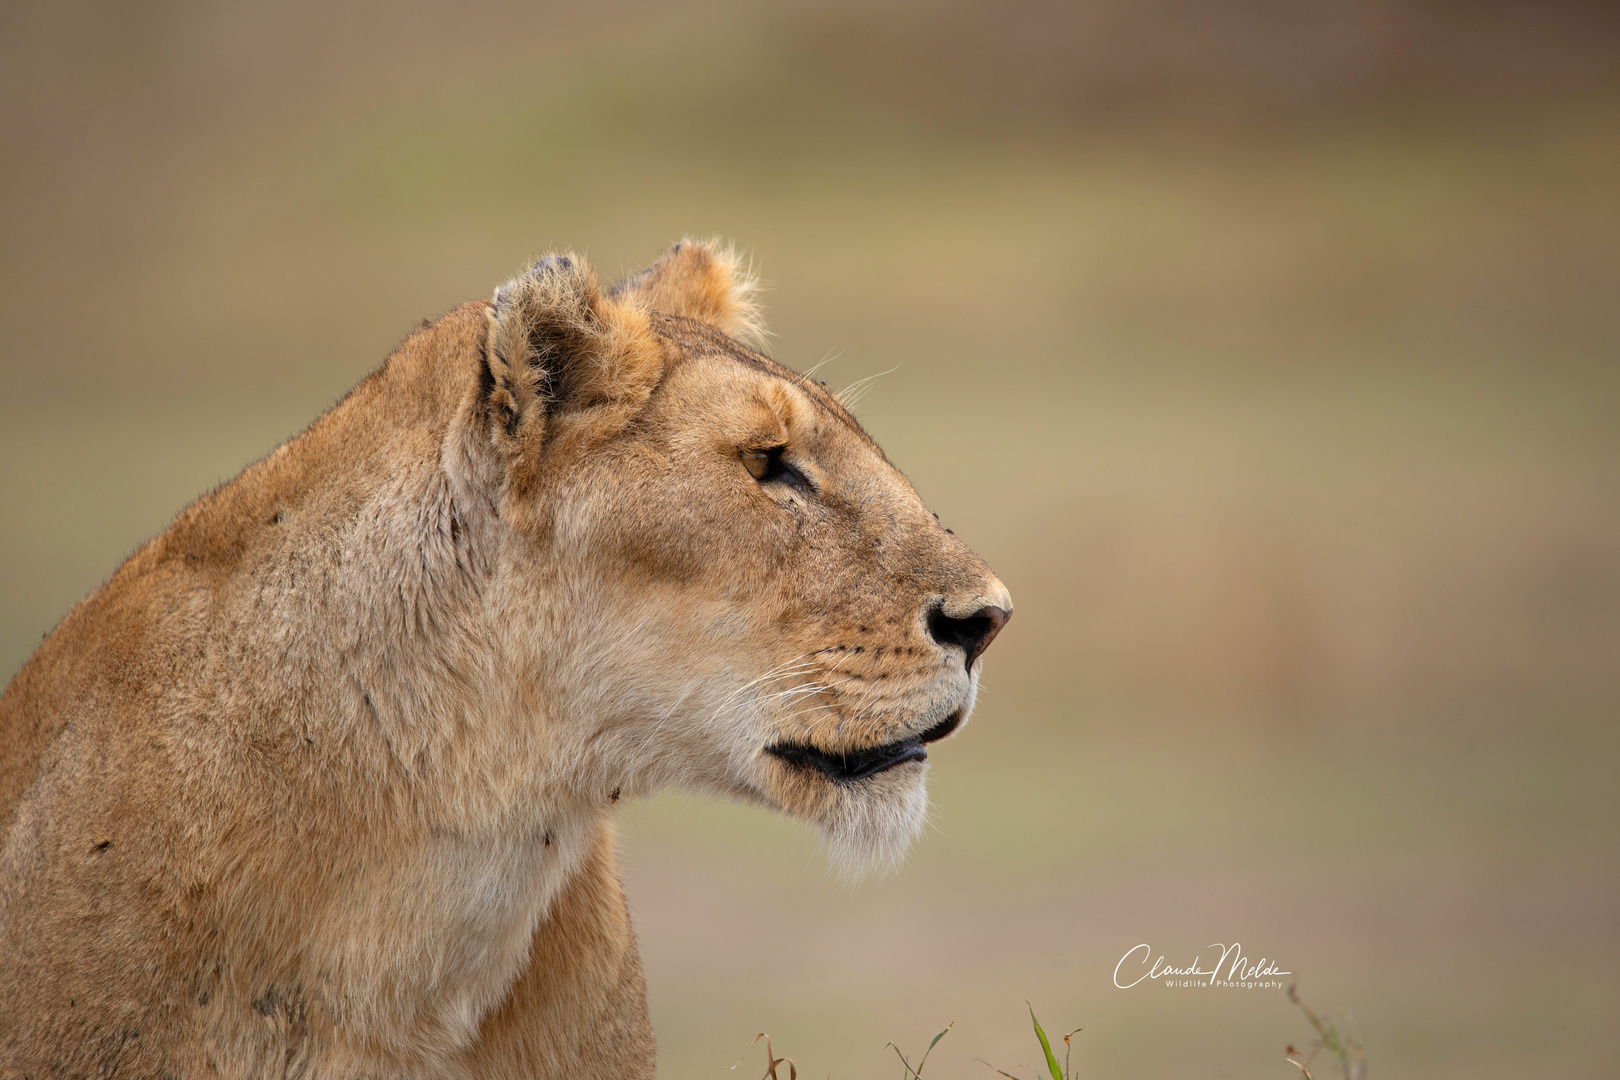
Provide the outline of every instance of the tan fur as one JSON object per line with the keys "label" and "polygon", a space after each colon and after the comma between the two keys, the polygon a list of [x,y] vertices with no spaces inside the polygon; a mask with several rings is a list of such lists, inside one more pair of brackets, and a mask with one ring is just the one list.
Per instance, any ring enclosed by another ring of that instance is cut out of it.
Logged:
{"label": "tan fur", "polygon": [[[614,804],[673,783],[751,800],[819,824],[838,855],[857,864],[894,858],[922,819],[925,763],[913,760],[862,780],[837,782],[765,750],[789,742],[839,754],[907,738],[970,708],[978,668],[929,635],[930,610],[961,618],[1011,601],[981,561],[939,525],[845,410],[827,392],[727,337],[760,329],[747,282],[724,250],[686,242],[608,295],[577,256],[549,257],[484,303],[467,304],[421,330],[311,428],[186,510],[61,622],[0,697],[0,1077],[618,1077],[651,1075],[654,1055],[636,949],[614,862]],[[738,453],[781,444],[816,489],[754,481]]]}

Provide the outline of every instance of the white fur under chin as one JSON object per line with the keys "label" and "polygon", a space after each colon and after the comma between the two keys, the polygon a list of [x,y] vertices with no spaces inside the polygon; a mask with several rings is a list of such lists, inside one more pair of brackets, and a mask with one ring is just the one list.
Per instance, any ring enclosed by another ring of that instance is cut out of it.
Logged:
{"label": "white fur under chin", "polygon": [[928,802],[923,767],[907,765],[856,784],[840,793],[834,812],[821,824],[828,857],[842,878],[851,883],[897,870],[926,822]]}

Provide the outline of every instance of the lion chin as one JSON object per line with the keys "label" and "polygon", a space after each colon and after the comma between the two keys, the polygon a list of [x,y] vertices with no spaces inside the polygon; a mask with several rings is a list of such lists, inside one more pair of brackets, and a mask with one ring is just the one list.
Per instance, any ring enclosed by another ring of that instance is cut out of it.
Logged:
{"label": "lion chin", "polygon": [[841,876],[850,881],[881,875],[898,869],[927,821],[928,800],[925,783],[926,765],[906,764],[868,782],[873,790],[860,793],[841,793],[828,817],[819,822],[827,854]]}
{"label": "lion chin", "polygon": [[403,1077],[651,1076],[655,1054],[639,960],[615,861],[615,816],[622,801],[672,786],[721,793],[762,804],[818,828],[838,871],[853,878],[897,867],[926,820],[928,753],[968,719],[986,650],[1013,611],[1007,588],[924,504],[835,394],[757,351],[764,335],[752,279],[731,250],[684,240],[647,269],[605,290],[583,258],[557,254],[412,334],[386,362],[308,429],[188,508],[61,621],[0,700],[0,1075]]}

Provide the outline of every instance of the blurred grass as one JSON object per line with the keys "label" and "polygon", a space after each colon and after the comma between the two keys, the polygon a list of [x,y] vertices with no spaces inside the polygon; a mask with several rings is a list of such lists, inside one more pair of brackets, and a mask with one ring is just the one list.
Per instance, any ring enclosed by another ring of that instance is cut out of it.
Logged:
{"label": "blurred grass", "polygon": [[1352,1006],[1378,1069],[1435,1076],[1543,1075],[1605,1059],[1604,1021],[1620,1004],[1614,722],[1620,679],[1620,307],[1620,99],[1600,6],[1395,4],[1281,9],[1162,1],[1152,5],[703,5],[681,10],[628,2],[567,13],[546,6],[158,5],[138,14],[95,3],[9,7],[0,20],[0,598],[0,670],[13,671],[55,619],[188,500],[300,428],[424,318],[477,295],[550,246],[582,247],[611,278],[684,233],[721,233],[747,245],[768,279],[777,356],[843,385],[877,372],[862,418],[931,504],[1011,585],[1019,613],[990,655],[976,721],[934,756],[935,829],[900,878],[849,892],[829,882],[808,835],[758,812],[669,798],[626,811],[626,876],[643,943],[665,1075],[717,1075],[759,1029],[838,1076],[881,1074],[888,1038],[961,1016],[928,1075],[986,1076],[974,1056],[1015,1065],[1029,1054],[1021,1003],[1085,1021],[1084,1075],[1290,1076],[1278,1053],[1299,1022],[1281,993],[1113,989],[1113,963],[1139,940],[1173,955],[1233,936],[1301,976],[1315,1000]]}

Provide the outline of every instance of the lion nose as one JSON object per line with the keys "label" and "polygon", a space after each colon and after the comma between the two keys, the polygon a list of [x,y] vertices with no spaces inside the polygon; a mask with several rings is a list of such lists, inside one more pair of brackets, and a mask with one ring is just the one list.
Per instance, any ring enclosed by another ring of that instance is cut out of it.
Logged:
{"label": "lion nose", "polygon": [[942,646],[958,646],[964,650],[964,667],[969,670],[1010,618],[1010,612],[1000,607],[985,605],[968,616],[960,618],[946,615],[942,604],[931,611],[927,619],[927,626],[930,636]]}

